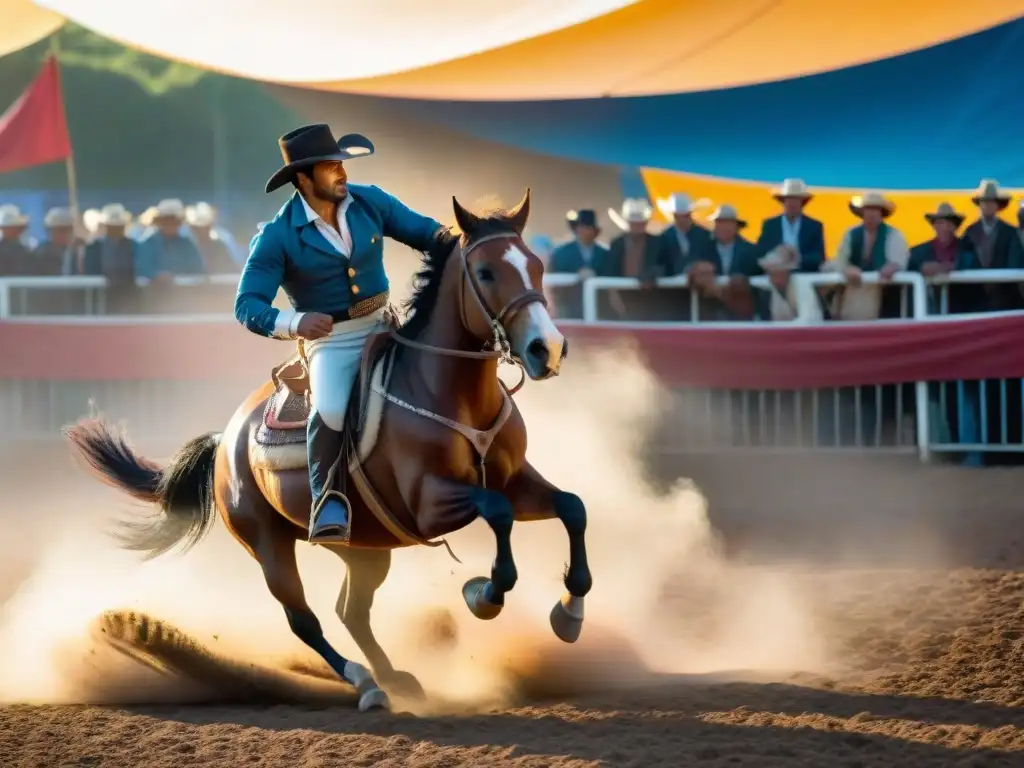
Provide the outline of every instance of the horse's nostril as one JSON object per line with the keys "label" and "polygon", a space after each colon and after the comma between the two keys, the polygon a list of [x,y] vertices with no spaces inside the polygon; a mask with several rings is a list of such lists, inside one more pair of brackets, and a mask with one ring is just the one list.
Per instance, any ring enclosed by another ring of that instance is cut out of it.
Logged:
{"label": "horse's nostril", "polygon": [[527,354],[542,368],[547,366],[549,359],[549,351],[547,346],[541,338],[532,340],[527,347]]}

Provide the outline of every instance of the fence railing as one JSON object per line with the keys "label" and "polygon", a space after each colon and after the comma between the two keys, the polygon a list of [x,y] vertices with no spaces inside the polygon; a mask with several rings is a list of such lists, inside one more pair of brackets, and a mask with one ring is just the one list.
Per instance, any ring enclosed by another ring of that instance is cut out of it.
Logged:
{"label": "fence railing", "polygon": [[[664,423],[678,426],[657,442],[669,451],[754,450],[800,451],[834,450],[916,451],[923,461],[933,453],[962,453],[969,461],[981,453],[1024,453],[1024,383],[1020,379],[937,383],[909,382],[905,384],[810,391],[689,391],[678,393],[677,408]],[[0,320],[84,324],[230,321],[230,312],[184,317],[105,316],[107,281],[100,277],[0,278]],[[50,433],[70,418],[85,413],[91,397],[114,400],[114,389],[102,383],[4,381],[0,372],[0,413],[6,425],[21,435]],[[937,319],[949,309],[949,288],[958,284],[1024,284],[1024,270],[978,270],[926,278],[916,273],[898,272],[886,284],[902,287],[904,316],[911,320]],[[546,275],[545,288],[580,288],[583,324],[611,329],[629,324],[600,317],[598,309],[600,294],[612,291],[640,291],[640,281],[628,278],[580,278],[575,275]],[[797,317],[789,324],[808,325],[821,322],[818,288],[846,283],[841,273],[793,274],[797,292]],[[134,382],[116,386],[116,398],[138,419],[171,392],[161,382]],[[83,310],[43,318],[32,312],[26,293],[60,291],[79,294]],[[175,278],[172,290],[207,285],[233,292],[238,275]],[[698,297],[691,291],[684,320],[656,324],[670,329],[699,322]],[[686,276],[661,279],[651,291],[689,289]],[[755,291],[771,288],[767,276],[750,280]],[[863,284],[883,284],[877,273],[864,273]],[[727,324],[763,327],[764,322]],[[719,323],[700,323],[711,331]]]}

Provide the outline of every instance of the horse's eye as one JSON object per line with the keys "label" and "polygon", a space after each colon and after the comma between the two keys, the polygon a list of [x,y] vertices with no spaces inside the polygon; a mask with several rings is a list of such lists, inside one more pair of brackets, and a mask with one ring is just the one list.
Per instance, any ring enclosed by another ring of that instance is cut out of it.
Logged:
{"label": "horse's eye", "polygon": [[479,281],[483,283],[492,283],[495,279],[493,271],[488,266],[482,266],[478,268],[476,273]]}

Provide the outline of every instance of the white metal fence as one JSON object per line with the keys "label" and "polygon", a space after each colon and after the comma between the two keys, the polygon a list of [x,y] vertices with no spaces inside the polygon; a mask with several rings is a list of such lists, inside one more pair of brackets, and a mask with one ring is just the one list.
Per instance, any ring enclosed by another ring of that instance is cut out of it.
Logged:
{"label": "white metal fence", "polygon": [[[1024,383],[1020,380],[907,384],[807,391],[687,391],[678,393],[656,428],[656,444],[666,452],[774,450],[778,451],[860,450],[914,452],[926,461],[933,452],[962,454],[970,464],[983,453],[1024,453]],[[24,439],[53,436],[64,424],[97,408],[154,432],[181,425],[181,407],[199,415],[192,386],[155,381],[117,382],[6,381],[0,370],[0,414],[9,438]],[[33,293],[75,296],[67,315],[46,317],[49,322],[97,321],[107,310],[105,279],[96,277],[0,278],[0,320],[33,320]],[[1024,270],[981,270],[927,278],[917,273],[899,272],[888,283],[901,288],[901,316],[916,319],[933,319],[948,312],[950,287],[959,284],[983,285],[1024,284]],[[619,321],[599,316],[599,296],[609,291],[641,291],[640,281],[628,278],[580,278],[575,275],[547,275],[545,288],[579,288],[583,323],[612,327]],[[796,326],[821,322],[817,288],[845,283],[840,273],[794,274],[798,289]],[[237,284],[237,274],[203,278],[176,278],[172,290],[211,286],[229,298]],[[237,392],[211,391],[207,403],[215,412],[228,414],[248,387],[239,381]],[[657,322],[658,327],[679,327],[700,321],[698,296],[690,291],[679,322]],[[688,290],[686,276],[661,279],[653,290]],[[770,289],[767,277],[756,277],[750,282],[757,291]],[[881,284],[878,273],[864,273],[864,284]]]}

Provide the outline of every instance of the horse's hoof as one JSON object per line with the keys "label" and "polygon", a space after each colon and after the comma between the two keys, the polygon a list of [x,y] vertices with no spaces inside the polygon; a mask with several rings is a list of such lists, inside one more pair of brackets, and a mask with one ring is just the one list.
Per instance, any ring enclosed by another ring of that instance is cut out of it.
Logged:
{"label": "horse's hoof", "polygon": [[385,710],[389,710],[391,707],[388,695],[381,689],[377,687],[366,689],[360,696],[358,704],[358,708],[361,713],[377,709]]}
{"label": "horse's hoof", "polygon": [[381,685],[393,694],[399,697],[415,700],[424,700],[426,696],[425,690],[415,676],[408,672],[396,670],[391,674],[379,679]]}
{"label": "horse's hoof", "polygon": [[478,619],[485,620],[495,619],[501,612],[504,605],[492,603],[486,599],[486,588],[490,581],[487,577],[476,577],[467,581],[462,588],[463,597],[469,609]]}
{"label": "horse's hoof", "polygon": [[550,614],[551,627],[558,638],[567,643],[573,643],[577,641],[581,633],[584,615],[584,598],[573,596],[567,593],[562,598],[554,607]]}

